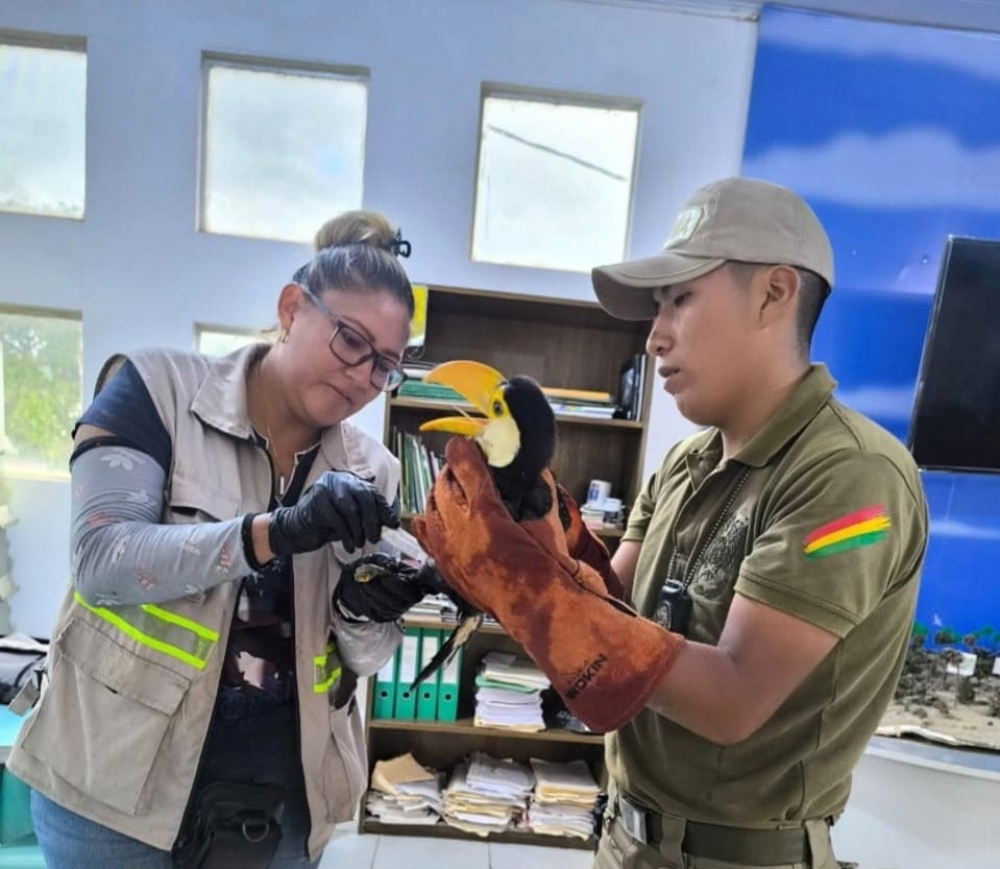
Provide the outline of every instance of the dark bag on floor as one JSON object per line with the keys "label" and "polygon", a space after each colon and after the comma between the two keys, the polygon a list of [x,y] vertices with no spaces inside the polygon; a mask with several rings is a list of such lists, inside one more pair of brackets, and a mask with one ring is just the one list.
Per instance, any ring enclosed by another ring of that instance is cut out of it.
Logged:
{"label": "dark bag on floor", "polygon": [[185,841],[174,855],[174,869],[267,869],[281,839],[280,823],[284,808],[285,788],[279,785],[218,782],[208,786],[197,796]]}
{"label": "dark bag on floor", "polygon": [[37,678],[44,671],[47,657],[47,643],[19,634],[13,634],[8,636],[0,637],[0,704],[7,705],[11,703],[27,682]]}

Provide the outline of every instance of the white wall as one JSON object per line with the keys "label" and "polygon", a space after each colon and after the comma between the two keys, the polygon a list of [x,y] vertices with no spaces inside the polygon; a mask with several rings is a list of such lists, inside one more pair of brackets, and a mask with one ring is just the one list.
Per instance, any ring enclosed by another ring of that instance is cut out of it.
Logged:
{"label": "white wall", "polygon": [[[926,768],[866,753],[855,770],[852,794],[845,814],[833,830],[835,853],[839,860],[857,862],[864,869],[941,869],[945,867],[995,869],[1000,865],[1000,831],[996,819],[996,808],[1000,803],[1000,775],[993,755],[992,778]],[[949,752],[959,758],[962,752]]]}
{"label": "white wall", "polygon": [[12,577],[19,588],[10,602],[12,629],[44,637],[49,636],[56,609],[69,582],[69,550],[70,494],[68,482],[18,479],[11,481],[11,512],[17,519],[17,524],[8,528]]}
{"label": "white wall", "polygon": [[[675,13],[647,7],[557,0],[380,0],[371,3],[253,0],[176,0],[170,3],[137,3],[132,0],[0,0],[0,29],[86,36],[88,61],[86,218],[81,222],[0,213],[0,303],[41,305],[83,312],[86,395],[102,362],[113,351],[154,344],[191,346],[193,321],[257,328],[271,323],[277,290],[309,252],[291,244],[201,234],[195,231],[201,51],[208,50],[371,68],[364,205],[384,211],[401,224],[416,251],[406,265],[415,281],[592,299],[586,275],[478,264],[468,260],[481,83],[486,81],[643,99],[632,251],[646,254],[659,248],[687,191],[739,168],[755,43],[753,23]],[[11,531],[15,579],[25,590],[11,604],[16,628],[46,635],[65,579],[67,485],[15,484],[14,505],[23,521]],[[655,401],[647,465],[652,469],[666,445],[682,433],[662,392]],[[382,408],[372,407],[361,422],[380,436]]]}

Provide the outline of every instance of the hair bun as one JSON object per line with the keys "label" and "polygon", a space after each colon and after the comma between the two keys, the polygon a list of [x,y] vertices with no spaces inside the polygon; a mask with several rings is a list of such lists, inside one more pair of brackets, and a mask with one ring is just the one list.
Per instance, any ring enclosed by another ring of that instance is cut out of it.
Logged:
{"label": "hair bun", "polygon": [[328,248],[353,244],[364,244],[397,254],[394,243],[398,234],[385,217],[375,212],[359,210],[342,213],[323,224],[317,232],[314,241],[314,247],[317,252]]}
{"label": "hair bun", "polygon": [[374,212],[358,210],[343,213],[323,224],[314,237],[315,255],[294,273],[292,280],[316,296],[328,291],[386,291],[403,304],[411,318],[415,309],[411,285],[399,258],[409,256],[411,247],[383,216]]}

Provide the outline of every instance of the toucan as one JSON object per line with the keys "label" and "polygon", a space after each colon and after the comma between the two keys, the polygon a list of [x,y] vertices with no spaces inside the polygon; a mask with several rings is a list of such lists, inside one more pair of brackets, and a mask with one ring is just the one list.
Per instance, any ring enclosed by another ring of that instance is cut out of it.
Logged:
{"label": "toucan", "polygon": [[508,379],[489,365],[468,361],[453,361],[438,366],[425,377],[425,382],[450,386],[484,416],[451,416],[430,421],[419,426],[422,432],[437,431],[469,436],[478,442],[492,471],[501,498],[516,521],[543,517],[551,508],[551,494],[541,475],[551,463],[556,448],[556,420],[550,404],[539,385],[530,377],[519,375]]}
{"label": "toucan", "polygon": [[[544,517],[552,509],[552,494],[541,473],[550,466],[556,447],[556,421],[551,405],[537,382],[526,376],[506,377],[490,366],[473,361],[453,361],[437,366],[425,377],[424,382],[449,386],[484,416],[478,418],[468,415],[450,416],[430,421],[419,426],[422,432],[445,432],[474,438],[482,449],[495,480],[501,498],[514,520],[519,522]],[[450,658],[480,626],[483,616],[463,601],[456,601],[463,621],[434,658],[419,674],[414,685],[422,681]]]}

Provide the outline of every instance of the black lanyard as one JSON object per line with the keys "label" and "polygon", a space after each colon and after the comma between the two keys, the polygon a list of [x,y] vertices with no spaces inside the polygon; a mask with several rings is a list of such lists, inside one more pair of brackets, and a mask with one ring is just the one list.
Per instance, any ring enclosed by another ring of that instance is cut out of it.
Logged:
{"label": "black lanyard", "polygon": [[693,606],[693,602],[688,590],[705,551],[718,534],[724,522],[732,510],[738,497],[753,469],[747,466],[743,471],[737,481],[723,509],[719,514],[710,532],[696,550],[695,556],[687,565],[683,575],[679,580],[673,576],[677,561],[676,521],[671,533],[673,548],[664,580],[659,593],[659,598],[653,619],[665,629],[685,635]]}

